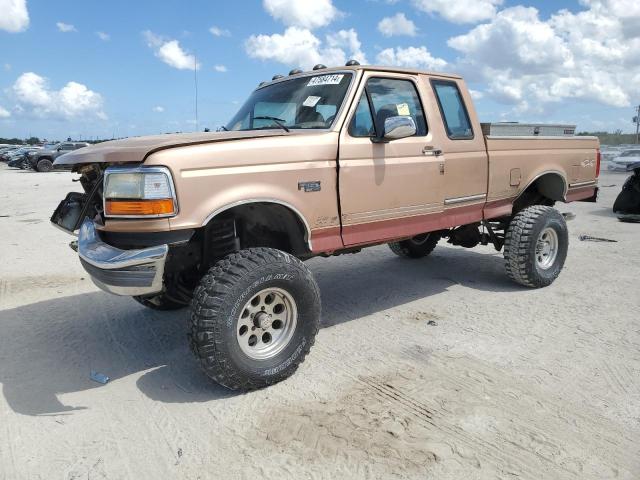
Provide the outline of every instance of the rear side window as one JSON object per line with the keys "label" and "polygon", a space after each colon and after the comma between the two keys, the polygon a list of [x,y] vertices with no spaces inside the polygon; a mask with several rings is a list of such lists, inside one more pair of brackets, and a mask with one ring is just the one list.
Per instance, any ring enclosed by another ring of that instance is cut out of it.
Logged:
{"label": "rear side window", "polygon": [[474,135],[466,108],[457,86],[454,82],[438,81],[432,81],[441,113],[446,127],[448,137],[454,140],[461,139],[472,139]]}

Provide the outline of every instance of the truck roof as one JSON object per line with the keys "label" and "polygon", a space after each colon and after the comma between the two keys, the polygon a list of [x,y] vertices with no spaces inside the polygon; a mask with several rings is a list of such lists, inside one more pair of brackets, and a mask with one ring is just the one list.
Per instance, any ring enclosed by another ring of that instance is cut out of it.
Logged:
{"label": "truck roof", "polygon": [[414,75],[420,74],[425,75],[443,77],[455,79],[461,79],[461,75],[439,72],[429,71],[417,69],[376,65],[351,65],[345,66],[328,67],[315,70],[304,71],[293,75],[285,75],[276,79],[262,82],[258,88],[274,83],[294,78],[298,76],[317,75],[328,73],[350,71],[374,71],[400,73]]}

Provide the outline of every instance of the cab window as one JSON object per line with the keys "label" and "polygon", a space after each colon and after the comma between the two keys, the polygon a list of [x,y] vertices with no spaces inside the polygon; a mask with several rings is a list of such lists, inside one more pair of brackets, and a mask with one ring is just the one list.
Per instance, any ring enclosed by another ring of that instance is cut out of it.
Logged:
{"label": "cab window", "polygon": [[433,80],[432,82],[448,136],[451,140],[468,139],[472,139],[474,136],[473,132],[467,111],[459,90],[455,82]]}
{"label": "cab window", "polygon": [[365,90],[359,102],[349,129],[350,136],[359,137],[378,135],[384,130],[384,123],[387,118],[395,116],[411,116],[416,124],[416,136],[425,136],[427,132],[427,127],[423,110],[415,85],[409,80],[382,78],[369,78]]}
{"label": "cab window", "polygon": [[375,135],[375,129],[371,112],[365,92],[361,97],[349,127],[349,134],[353,137],[370,137]]}

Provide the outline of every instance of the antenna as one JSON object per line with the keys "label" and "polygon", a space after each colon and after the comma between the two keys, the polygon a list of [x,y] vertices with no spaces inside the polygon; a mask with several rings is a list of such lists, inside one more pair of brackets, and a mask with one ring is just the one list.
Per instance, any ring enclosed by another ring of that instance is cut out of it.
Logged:
{"label": "antenna", "polygon": [[197,132],[199,131],[198,122],[198,94],[197,71],[197,57],[195,51],[194,54],[194,75],[195,97],[195,131]]}

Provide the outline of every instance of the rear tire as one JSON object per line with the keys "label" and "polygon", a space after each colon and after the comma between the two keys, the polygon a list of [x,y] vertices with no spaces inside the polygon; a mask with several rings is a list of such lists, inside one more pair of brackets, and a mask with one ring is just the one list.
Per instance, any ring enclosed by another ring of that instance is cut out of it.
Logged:
{"label": "rear tire", "polygon": [[398,242],[393,242],[388,244],[392,252],[401,257],[417,259],[415,258],[422,258],[429,255],[435,248],[440,238],[440,234],[433,232],[431,233],[421,234],[410,239]]}
{"label": "rear tire", "polygon": [[50,159],[40,159],[37,163],[36,167],[36,171],[41,172],[50,172],[53,168],[53,164]]}
{"label": "rear tire", "polygon": [[319,289],[309,269],[298,259],[284,252],[269,248],[252,248],[231,254],[214,265],[202,279],[194,293],[190,323],[191,346],[206,375],[216,382],[232,390],[252,390],[274,384],[291,376],[302,362],[313,344],[319,327],[321,306]]}
{"label": "rear tire", "polygon": [[568,249],[568,231],[564,217],[556,210],[551,207],[535,205],[525,208],[515,215],[510,223],[505,236],[504,256],[507,275],[518,284],[529,287],[538,288],[550,285],[559,275],[563,267]]}
{"label": "rear tire", "polygon": [[137,296],[131,297],[136,301],[142,305],[148,308],[153,310],[164,311],[168,311],[181,309],[186,307],[189,305],[185,304],[176,302],[168,298],[163,294],[159,294],[151,297],[145,297]]}

